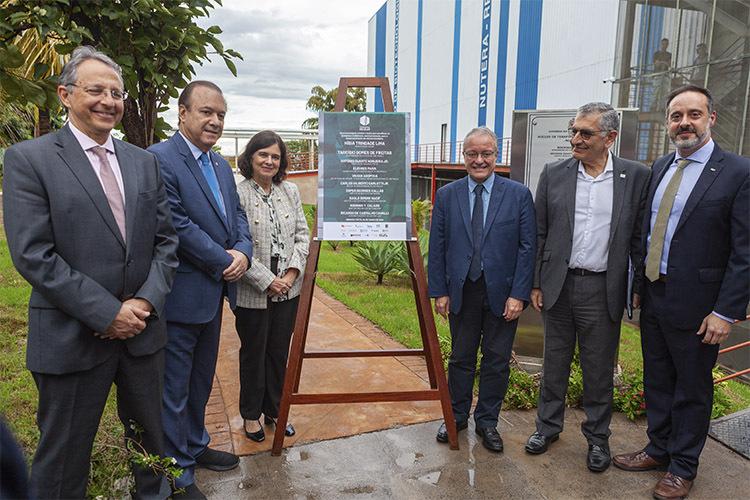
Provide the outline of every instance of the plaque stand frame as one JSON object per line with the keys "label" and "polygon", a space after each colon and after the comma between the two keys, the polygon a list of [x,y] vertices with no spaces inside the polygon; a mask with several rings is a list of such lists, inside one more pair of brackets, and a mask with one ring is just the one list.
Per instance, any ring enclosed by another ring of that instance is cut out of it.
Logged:
{"label": "plaque stand frame", "polygon": [[[418,240],[414,235],[411,240],[405,240],[423,347],[419,349],[316,351],[305,351],[305,347],[321,242],[316,236],[318,226],[315,222],[303,279],[301,294],[293,332],[293,336],[272,447],[272,456],[279,456],[283,447],[284,433],[288,421],[290,406],[294,404],[325,404],[416,401],[440,400],[451,449],[458,450],[457,432],[439,346],[437,332],[427,289],[426,277]],[[430,389],[409,391],[350,393],[330,393],[304,394],[298,393],[303,359],[366,357],[391,357],[396,356],[425,356]],[[362,77],[340,77],[334,112],[344,112],[347,93],[349,87],[380,88],[382,97],[385,112],[394,112],[388,78]]]}

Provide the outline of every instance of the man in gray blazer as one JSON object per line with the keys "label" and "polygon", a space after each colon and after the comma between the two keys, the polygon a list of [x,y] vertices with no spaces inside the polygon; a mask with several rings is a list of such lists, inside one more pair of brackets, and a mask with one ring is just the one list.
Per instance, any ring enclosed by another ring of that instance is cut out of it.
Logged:
{"label": "man in gray blazer", "polygon": [[[88,46],[76,49],[62,71],[57,92],[68,112],[69,122],[58,132],[14,145],[6,151],[3,204],[6,234],[13,262],[21,275],[32,285],[29,307],[27,367],[32,373],[39,392],[37,421],[41,435],[32,466],[31,481],[37,498],[85,498],[93,440],[113,381],[116,385],[118,410],[127,438],[137,441],[147,453],[162,454],[161,401],[166,325],[161,313],[177,266],[177,240],[157,162],[152,154],[111,137],[110,132],[122,117],[125,94],[119,67],[110,58]],[[164,478],[147,469],[133,465],[137,498],[165,498],[170,491]]]}
{"label": "man in gray blazer", "polygon": [[594,472],[605,471],[611,463],[608,441],[612,407],[613,374],[621,321],[626,302],[629,260],[633,263],[635,273],[633,306],[639,305],[638,289],[643,270],[640,234],[650,171],[641,164],[619,158],[610,153],[619,129],[619,115],[609,104],[590,103],[580,107],[569,129],[573,158],[546,165],[540,177],[535,202],[538,232],[536,265],[531,299],[533,307],[542,312],[545,332],[543,376],[535,431],[528,440],[525,451],[534,454],[543,454],[563,429],[565,402],[571,361],[578,341],[584,387],[583,404],[587,419],[581,426],[588,443],[587,467]]}

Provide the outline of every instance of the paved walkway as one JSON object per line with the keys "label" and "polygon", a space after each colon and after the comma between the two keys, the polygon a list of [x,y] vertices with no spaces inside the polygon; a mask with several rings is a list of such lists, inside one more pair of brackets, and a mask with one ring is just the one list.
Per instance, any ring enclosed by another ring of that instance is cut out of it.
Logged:
{"label": "paved walkway", "polygon": [[[290,419],[297,431],[296,435],[285,439],[285,446],[343,437],[442,418],[439,402],[432,401],[372,404],[292,405]],[[390,358],[365,358],[317,359],[304,361],[300,385],[300,392],[360,392],[428,389],[429,385],[424,358],[418,357]],[[211,439],[211,446],[242,455],[247,455],[270,450],[274,428],[266,426],[266,441],[256,444],[245,437],[239,412],[239,400],[238,359],[240,342],[235,330],[233,312],[225,308],[219,356],[214,386],[207,410],[206,420]],[[374,325],[316,287],[307,339],[307,350],[376,349],[391,349],[404,347]]]}
{"label": "paved walkway", "polygon": [[[206,417],[214,446],[243,455],[239,469],[223,473],[197,470],[197,482],[210,499],[387,498],[405,499],[482,498],[567,499],[588,498],[648,499],[660,472],[628,473],[612,467],[602,474],[593,474],[585,468],[586,444],[579,427],[585,416],[580,409],[567,409],[565,431],[547,454],[532,457],[523,451],[524,442],[534,428],[534,411],[502,411],[499,427],[505,443],[505,452],[498,455],[485,451],[471,427],[459,434],[460,450],[454,451],[434,440],[440,413],[438,402],[292,406],[291,419],[299,434],[286,440],[281,458],[269,455],[273,429],[266,427],[266,441],[257,445],[244,437],[238,405],[237,361],[239,342],[234,330],[233,313],[226,309],[217,375]],[[302,391],[394,390],[427,387],[427,375],[422,358],[406,357],[304,361],[301,382]],[[367,349],[400,347],[396,342],[372,324],[316,288],[308,337],[309,349]],[[702,455],[699,476],[689,498],[693,499],[734,499],[747,497],[750,473],[750,461],[709,438]],[[633,424],[620,413],[613,415],[611,444],[613,453],[631,451],[645,445],[645,420]]]}

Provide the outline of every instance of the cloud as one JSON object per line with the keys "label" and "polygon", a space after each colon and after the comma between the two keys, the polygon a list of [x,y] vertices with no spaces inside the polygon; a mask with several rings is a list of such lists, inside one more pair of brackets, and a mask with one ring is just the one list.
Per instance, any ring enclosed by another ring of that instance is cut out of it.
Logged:
{"label": "cloud", "polygon": [[[218,36],[226,48],[231,48],[242,54],[244,59],[236,61],[238,76],[233,77],[221,58],[215,56],[201,66],[196,66],[196,79],[208,79],[218,84],[225,92],[229,107],[226,127],[235,128],[251,123],[284,128],[299,128],[302,122],[312,114],[305,110],[305,103],[313,86],[321,85],[325,88],[336,87],[339,76],[366,76],[368,22],[385,0],[287,0],[271,5],[266,0],[225,0],[223,6],[210,11],[210,17],[199,21],[200,26],[218,25],[224,32]],[[176,124],[176,104],[172,102],[170,111],[164,115],[168,122]]]}

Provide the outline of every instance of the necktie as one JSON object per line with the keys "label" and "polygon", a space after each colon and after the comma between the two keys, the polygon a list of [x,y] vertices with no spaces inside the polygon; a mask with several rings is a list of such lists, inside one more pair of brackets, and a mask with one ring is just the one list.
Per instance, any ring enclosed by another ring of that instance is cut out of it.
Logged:
{"label": "necktie", "polygon": [[654,225],[651,231],[651,236],[646,265],[645,276],[652,282],[658,280],[659,276],[661,258],[663,252],[665,235],[669,218],[683,174],[684,168],[692,161],[687,159],[681,159],[678,164],[676,171],[670,180],[665,190],[660,203]]}
{"label": "necktie", "polygon": [[226,212],[220,190],[218,180],[207,153],[203,152],[199,158],[201,163],[202,172],[208,184],[219,207],[223,215],[226,216]]}
{"label": "necktie", "polygon": [[113,170],[108,160],[106,149],[100,146],[96,146],[90,149],[99,160],[100,166],[100,176],[105,195],[124,241],[126,237],[125,222],[125,213],[123,197],[119,187]]}
{"label": "necktie", "polygon": [[481,245],[483,234],[483,204],[482,195],[484,188],[482,184],[477,184],[474,190],[475,197],[472,215],[472,225],[473,253],[468,276],[471,281],[477,281],[481,275],[482,271],[481,264]]}

